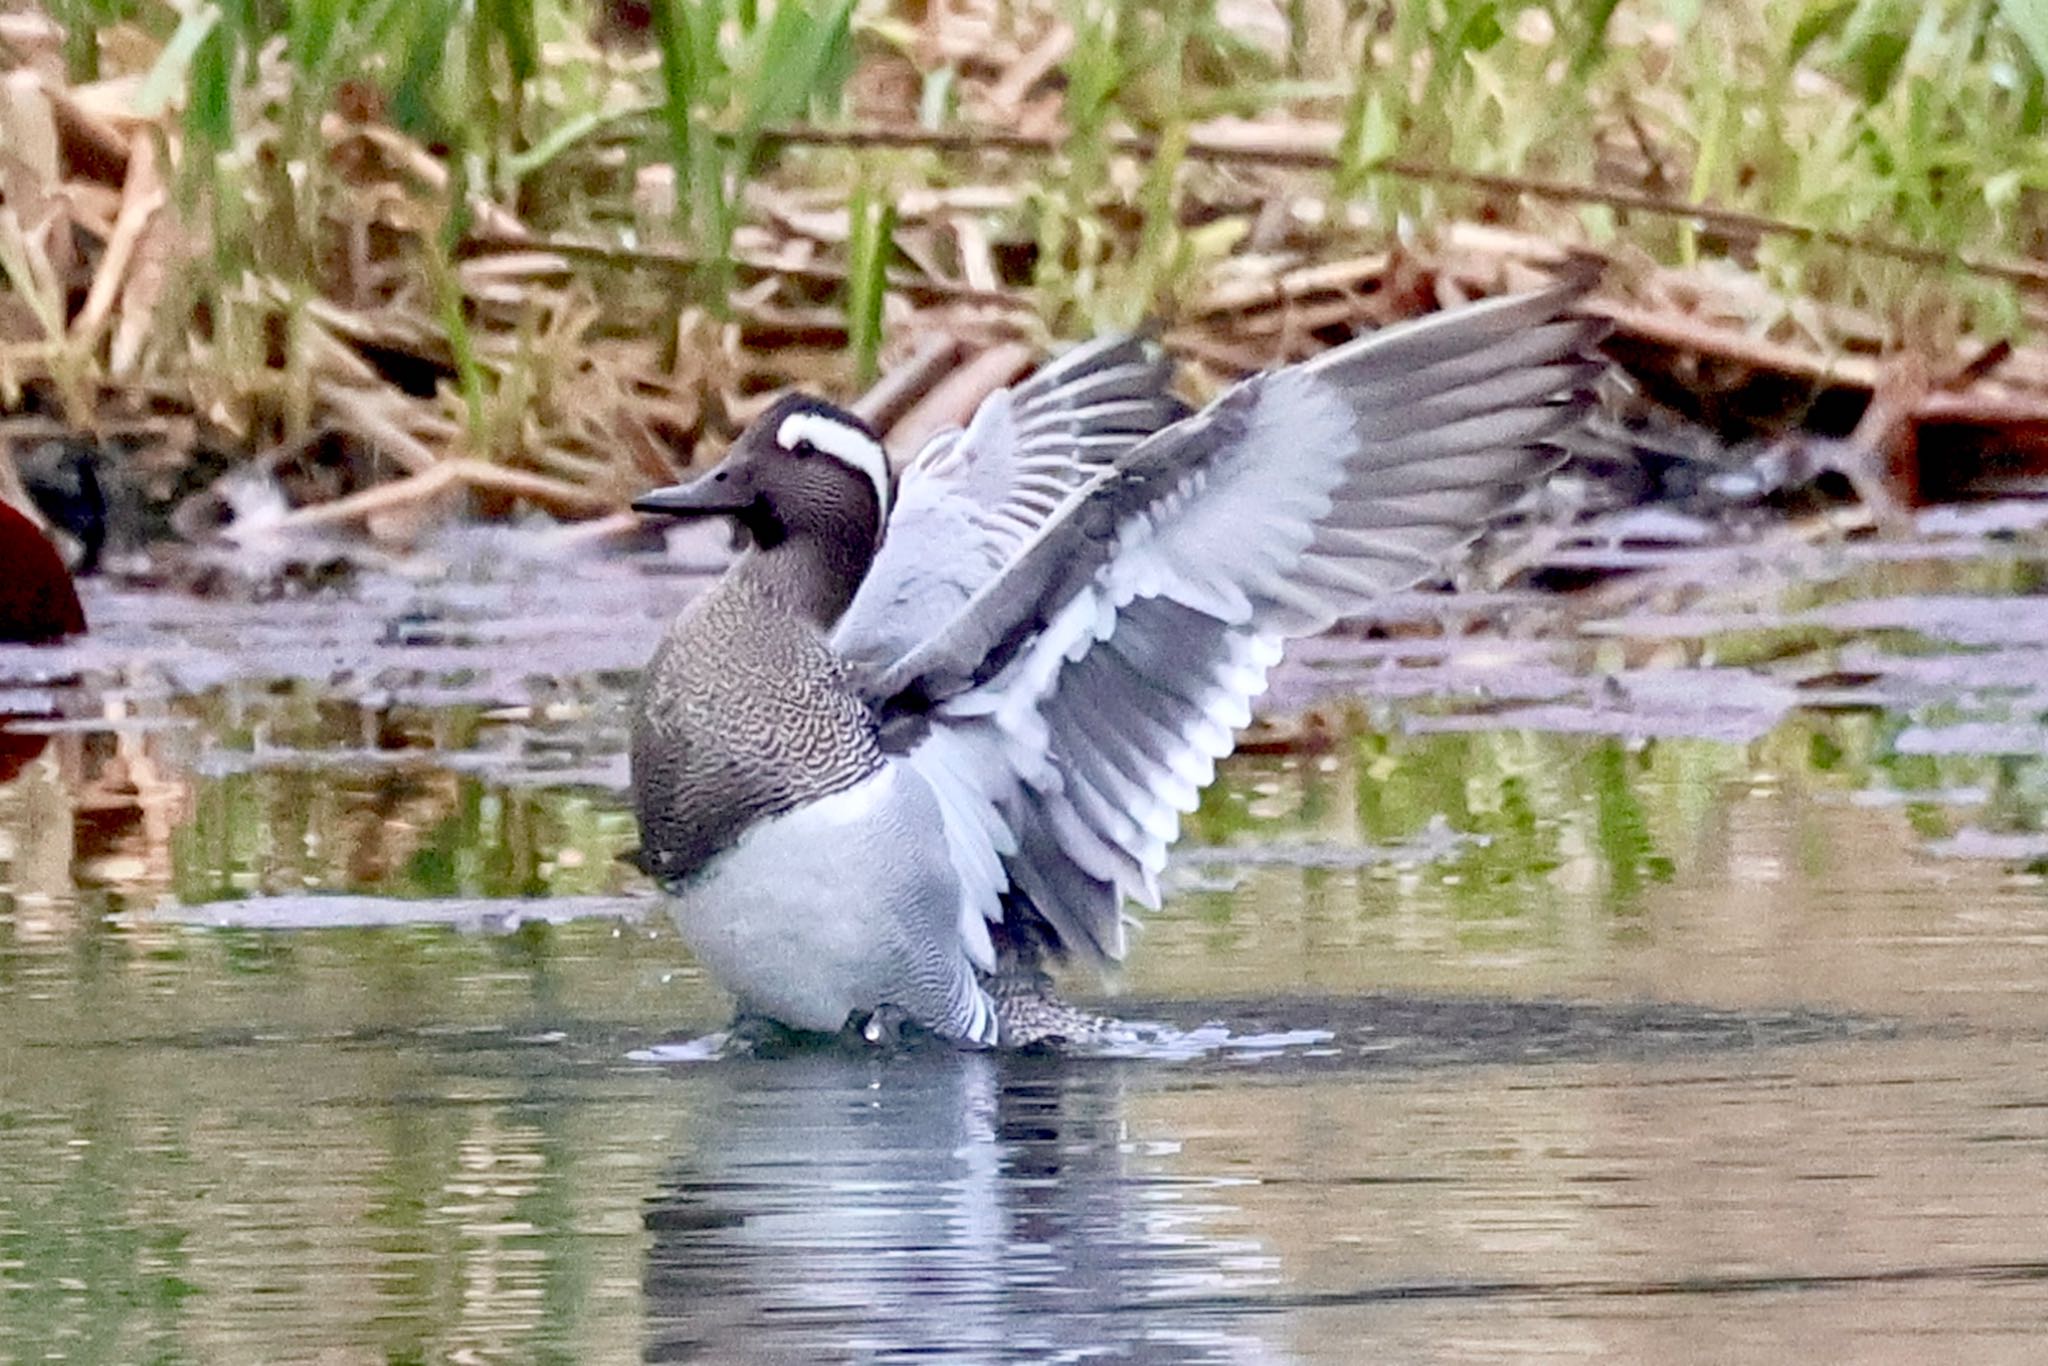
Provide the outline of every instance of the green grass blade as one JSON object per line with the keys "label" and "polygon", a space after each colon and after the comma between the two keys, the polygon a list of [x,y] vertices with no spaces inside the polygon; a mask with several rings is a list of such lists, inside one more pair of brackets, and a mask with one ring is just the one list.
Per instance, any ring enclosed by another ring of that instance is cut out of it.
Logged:
{"label": "green grass blade", "polygon": [[185,122],[191,145],[215,151],[226,150],[233,142],[233,97],[238,45],[235,30],[227,23],[216,23],[199,36],[192,55]]}
{"label": "green grass blade", "polygon": [[858,383],[864,386],[873,382],[879,374],[878,356],[882,339],[883,307],[896,215],[894,203],[886,194],[877,195],[864,181],[850,204],[848,330]]}
{"label": "green grass blade", "polygon": [[222,10],[215,4],[203,4],[185,15],[147,74],[135,98],[135,112],[143,118],[156,118],[167,107],[173,95],[185,87],[200,46],[223,19]]}
{"label": "green grass blade", "polygon": [[498,47],[504,51],[515,87],[523,85],[537,75],[540,69],[540,46],[535,27],[534,5],[528,0],[484,0],[478,16],[487,26]]}
{"label": "green grass blade", "polygon": [[2031,59],[2038,73],[2048,73],[2048,0],[1998,0],[1998,8],[2007,25],[2012,29]]}
{"label": "green grass blade", "polygon": [[814,14],[806,5],[786,0],[777,8],[749,64],[753,75],[738,132],[742,141],[752,138],[763,127],[801,115],[815,96],[828,93],[834,84],[826,77],[849,42],[854,0],[831,0],[821,13]]}
{"label": "green grass blade", "polygon": [[694,112],[701,95],[701,76],[690,18],[690,0],[652,0],[653,28],[659,53],[663,97],[661,113],[668,144],[667,150],[676,178],[676,214],[679,225],[686,224],[691,214],[691,186]]}
{"label": "green grass blade", "polygon": [[1619,0],[1595,0],[1585,8],[1584,20],[1585,28],[1574,56],[1572,71],[1575,78],[1584,79],[1607,55],[1607,33],[1615,12],[1619,7]]}
{"label": "green grass blade", "polygon": [[117,20],[119,16],[109,12],[105,5],[96,5],[90,0],[56,0],[50,7],[64,31],[63,50],[67,78],[77,84],[99,79],[101,73],[99,55],[99,30]]}
{"label": "green grass blade", "polygon": [[403,53],[389,103],[398,127],[418,134],[437,130],[438,112],[433,96],[441,84],[451,38],[459,26],[457,0],[415,0],[402,11],[405,17],[399,21],[405,36],[391,45],[393,50]]}
{"label": "green grass blade", "polygon": [[633,105],[617,109],[588,112],[575,116],[556,126],[535,142],[530,149],[513,155],[506,160],[505,170],[515,184],[540,171],[586,139],[610,126],[638,119],[659,109],[654,105]]}

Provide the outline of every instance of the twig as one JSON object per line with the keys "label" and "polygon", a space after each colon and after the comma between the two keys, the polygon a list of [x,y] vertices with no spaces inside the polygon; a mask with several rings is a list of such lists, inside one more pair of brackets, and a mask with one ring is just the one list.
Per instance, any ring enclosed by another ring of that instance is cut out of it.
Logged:
{"label": "twig", "polygon": [[130,142],[115,126],[82,105],[69,88],[54,80],[46,80],[43,84],[67,158],[74,172],[110,184],[120,183],[128,177],[131,154]]}
{"label": "twig", "polygon": [[469,458],[460,458],[442,463],[453,465],[462,483],[472,491],[496,494],[520,499],[536,504],[556,516],[576,518],[598,515],[615,510],[619,499],[611,494],[597,491],[545,475]]}
{"label": "twig", "polygon": [[1877,380],[1877,363],[1865,357],[1826,357],[1789,345],[1765,340],[1711,325],[1689,315],[1642,310],[1595,300],[1586,305],[1586,311],[1613,320],[1618,334],[1634,339],[1820,383],[1837,383],[1873,389]]}
{"label": "twig", "polygon": [[[546,251],[624,269],[649,269],[688,274],[706,267],[705,258],[678,248],[644,246],[636,247],[564,237],[528,237],[506,240],[481,235],[470,240],[464,248],[470,253],[496,255],[514,252]],[[1028,308],[1028,299],[1013,291],[980,289],[941,280],[890,272],[886,287],[907,297],[987,304],[1014,309]],[[846,267],[826,264],[795,265],[735,252],[734,259],[742,272],[758,276],[779,276],[812,283],[844,286],[850,278]]]}
{"label": "twig", "polygon": [[1918,422],[1993,427],[2030,427],[2048,430],[2048,399],[1969,392],[1960,393],[1936,392],[1925,396],[1915,407],[1914,416]]}
{"label": "twig", "polygon": [[1956,392],[1966,390],[1980,380],[1988,378],[2014,356],[2017,346],[2008,338],[2002,338],[1985,347],[1977,356],[1956,368],[1953,372],[1934,377],[1934,386],[1937,390]]}
{"label": "twig", "polygon": [[853,411],[877,430],[887,432],[921,399],[933,389],[958,362],[962,349],[960,340],[949,332],[940,331],[923,337],[909,358],[889,371],[853,405]]}
{"label": "twig", "polygon": [[1022,343],[1008,343],[989,348],[953,371],[897,422],[888,434],[887,446],[898,460],[908,459],[933,435],[947,427],[963,423],[986,395],[1020,377],[1031,366],[1037,354],[1034,348]]}
{"label": "twig", "polygon": [[1289,305],[1278,310],[1243,314],[1234,319],[1230,331],[1238,340],[1279,341],[1282,353],[1308,334],[1326,327],[1348,324],[1355,325],[1367,319],[1371,313],[1370,305],[1356,297],[1344,297],[1333,300],[1311,303],[1285,301]]}
{"label": "twig", "polygon": [[[396,129],[373,124],[352,124],[333,112],[322,117],[321,131],[330,146],[338,146],[345,138],[358,137],[390,158],[397,166],[431,190],[444,193],[451,188],[452,174],[449,164]],[[528,233],[525,225],[505,209],[483,195],[471,194],[467,205],[479,228],[502,240],[520,239]]]}
{"label": "twig", "polygon": [[1313,294],[1327,292],[1349,293],[1383,276],[1391,258],[1389,253],[1375,253],[1364,257],[1301,267],[1268,278],[1224,281],[1195,301],[1189,312],[1192,317],[1204,318],[1282,304]]}
{"label": "twig", "polygon": [[422,472],[325,503],[297,509],[265,529],[272,532],[314,530],[358,523],[412,508],[459,490],[498,494],[530,501],[561,517],[590,517],[615,510],[616,498],[530,471],[512,469],[469,458],[448,458]]}
{"label": "twig", "polygon": [[[1956,252],[1675,199],[1641,191],[1479,172],[1391,159],[1364,168],[1371,173],[1571,204],[1597,204],[1617,209],[1687,220],[1709,229],[1747,236],[1791,237],[1935,268],[1958,268],[2034,290],[2048,291],[2048,264],[1992,259],[1968,252]],[[1059,137],[994,130],[940,131],[884,126],[817,127],[808,125],[778,125],[763,134],[769,141],[816,146],[915,148],[968,153],[992,151],[1051,156],[1063,148]],[[1184,156],[1213,163],[1330,171],[1341,165],[1334,146],[1321,139],[1292,146],[1238,144],[1199,132],[1191,137]],[[1157,140],[1143,134],[1119,133],[1106,138],[1116,151],[1144,159],[1157,155]]]}
{"label": "twig", "polygon": [[317,392],[343,426],[369,441],[375,450],[387,456],[411,474],[421,474],[441,463],[432,449],[377,409],[367,394],[350,386],[323,379],[317,382]]}
{"label": "twig", "polygon": [[120,293],[137,247],[149,222],[167,201],[167,192],[157,170],[153,143],[149,137],[138,134],[127,167],[120,208],[82,309],[73,320],[69,333],[74,341],[95,343]]}
{"label": "twig", "polygon": [[356,492],[329,502],[298,508],[264,529],[270,532],[321,530],[365,521],[395,511],[412,508],[455,490],[461,479],[455,460],[447,460],[417,474]]}
{"label": "twig", "polygon": [[1013,114],[1035,86],[1072,52],[1075,36],[1071,24],[1061,22],[1054,25],[1040,42],[1020,56],[988,90],[988,101],[998,110]]}

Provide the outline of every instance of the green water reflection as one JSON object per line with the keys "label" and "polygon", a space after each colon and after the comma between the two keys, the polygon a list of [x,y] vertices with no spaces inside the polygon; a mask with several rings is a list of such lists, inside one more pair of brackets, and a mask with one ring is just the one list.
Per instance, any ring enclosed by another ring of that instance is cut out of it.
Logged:
{"label": "green water reflection", "polygon": [[[137,883],[0,897],[0,991],[9,1000],[0,1063],[0,1326],[17,1359],[204,1361],[267,1355],[278,1344],[344,1341],[381,1360],[442,1360],[461,1353],[551,1360],[630,1355],[640,1236],[635,1201],[674,1142],[675,1116],[654,1082],[620,1062],[635,1040],[718,1020],[719,1000],[660,933],[595,921],[486,937],[432,928],[279,934],[194,931],[153,919],[147,856]],[[1664,930],[1659,894],[1740,877],[1745,850],[1729,827],[1760,794],[1809,877],[1844,878],[1868,850],[1951,834],[1968,811],[2039,830],[2045,781],[2039,757],[1899,755],[1890,745],[1906,722],[1879,714],[1804,715],[1752,745],[1515,733],[1347,733],[1326,753],[1235,760],[1188,824],[1195,874],[1140,943],[1136,985],[1156,996],[1306,979],[1316,991],[1369,990],[1389,981],[1498,984],[1485,964],[1500,953],[1535,952],[1571,961],[1537,981],[1584,987]],[[603,792],[502,787],[426,763],[364,772],[286,768],[189,779],[188,817],[168,827],[169,893],[186,901],[321,888],[414,897],[543,895],[627,888],[634,877],[614,859],[633,837],[617,798]],[[64,786],[28,779],[7,795],[14,867],[48,862],[34,842],[65,839]],[[1259,854],[1231,887],[1203,887],[1198,872],[1232,850]],[[1333,976],[1330,946],[1363,942],[1372,955]],[[1373,932],[1424,915],[1435,933]],[[1384,858],[1323,859],[1317,852],[1370,847]],[[1303,938],[1324,969],[1296,976]],[[1868,793],[1898,794],[1902,805],[1857,803]]]}
{"label": "green water reflection", "polygon": [[[1567,863],[1591,862],[1616,910],[1625,910],[1695,850],[1735,792],[1765,781],[1823,799],[1875,795],[1894,799],[1922,840],[1946,839],[1966,826],[2013,833],[2040,832],[2048,805],[2048,757],[2032,755],[1900,753],[1895,743],[1902,731],[1964,717],[1956,708],[1934,707],[1906,716],[1872,711],[1802,714],[1753,744],[1493,731],[1429,734],[1354,729],[1324,753],[1239,758],[1226,765],[1183,828],[1193,846],[1333,841],[1394,850],[1444,830],[1466,837],[1432,855],[1476,899],[1497,888],[1536,886]],[[172,891],[186,903],[324,889],[409,897],[535,897],[621,893],[641,884],[618,858],[637,843],[632,818],[616,794],[577,788],[502,787],[486,777],[447,771],[424,757],[412,764],[369,771],[275,768],[192,781],[189,816],[171,834]]]}
{"label": "green water reflection", "polygon": [[[343,893],[432,908],[453,899],[644,898],[641,877],[618,860],[636,838],[617,780],[624,693],[609,682],[544,690],[529,706],[430,706],[343,700],[301,683],[125,698],[104,730],[64,730],[0,797],[0,1356],[81,1361],[638,1360],[644,1351],[649,1203],[693,1144],[715,1148],[751,1085],[636,1067],[632,1049],[717,1027],[728,1007],[653,914],[472,934],[433,924],[275,932],[193,927],[192,912]],[[2048,1032],[2048,843],[2048,706],[2030,644],[1976,655],[1929,632],[1773,622],[1648,646],[1631,638],[1593,650],[1624,686],[1666,667],[1805,690],[1755,738],[1630,737],[1627,713],[1605,730],[1600,694],[1534,729],[1485,694],[1333,706],[1334,721],[1230,762],[1204,797],[1118,991],[1192,1022],[1246,999],[1306,1001],[1305,1016],[1371,995],[1818,1007],[1977,1025],[2010,1039]],[[1300,1284],[1364,1271],[1338,1246],[1295,1247],[1303,1215],[1283,1195],[1300,1171],[1343,1168],[1309,1195],[1326,1208],[1386,1145],[1358,1108],[1438,1134],[1442,1115],[1547,1106],[1529,1129],[1563,1152],[1614,1119],[1566,1086],[1533,1100],[1512,1068],[1385,1083],[1247,1087],[1210,1076],[1162,1098],[1124,1096],[1121,1073],[1087,1099],[1085,1134],[1120,1162],[1139,1133],[1168,1155],[1234,1124],[1216,1163],[1266,1191],[1216,1216],[1229,1236],[1283,1257]],[[1998,1114],[1997,1133],[2024,1131],[2038,1108],[2003,1046],[1936,1056],[1925,1065]],[[1463,1246],[1418,1193],[1412,1218],[1459,1266],[1545,1269],[1587,1240],[1517,1242],[1484,1219]],[[1594,1068],[1572,1080],[1648,1121],[1629,1153],[1682,1143],[1691,1113],[1638,1102],[1635,1073]],[[2038,566],[1898,571],[1928,593],[2038,594]],[[1963,1173],[1972,1191],[2031,1170],[2008,1152],[1982,1172],[1915,1130],[1898,1170]],[[1853,573],[1776,603],[1779,614],[1856,607],[1872,582]],[[1313,1356],[1348,1360],[1355,1320],[1312,1331],[1280,1315]],[[1824,1168],[1843,1129],[1894,1122],[1888,1097],[1809,1136]],[[1672,1168],[1671,1209],[1693,1209],[1707,1153]],[[840,1119],[876,1104],[866,1079],[824,1102]],[[1631,1230],[1686,1274],[1688,1240]],[[734,1189],[780,1190],[775,1172],[742,1171]],[[738,1133],[783,1133],[772,1106]],[[1542,1198],[1578,1209],[1570,1184],[1543,1184]],[[1730,1220],[1767,1219],[1774,1192]],[[1479,1161],[1451,1135],[1451,1165]],[[1727,1104],[1758,1103],[1736,1077]],[[2034,1255],[1992,1240],[1985,1257]],[[1859,1063],[1878,1096],[1891,1079]],[[1363,1213],[1340,1236],[1367,1238]]]}

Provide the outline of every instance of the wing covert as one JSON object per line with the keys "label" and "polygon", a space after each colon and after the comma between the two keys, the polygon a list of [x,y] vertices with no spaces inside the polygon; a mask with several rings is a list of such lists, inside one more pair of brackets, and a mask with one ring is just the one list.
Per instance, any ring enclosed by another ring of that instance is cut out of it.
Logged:
{"label": "wing covert", "polygon": [[1170,393],[1171,368],[1155,350],[1139,339],[1122,337],[1077,346],[1012,388],[989,395],[964,428],[938,433],[912,458],[900,477],[896,505],[876,560],[834,632],[834,646],[844,659],[871,673],[886,671],[959,614],[961,608],[1009,566],[1023,545],[1080,490],[1140,442],[1185,415],[1185,406]]}
{"label": "wing covert", "polygon": [[[1038,499],[980,546],[988,557],[951,581],[952,617],[923,616],[870,663],[878,696],[911,696],[924,711],[925,738],[904,757],[953,794],[947,834],[977,848],[962,910],[963,936],[987,934],[973,919],[1002,922],[1006,940],[1103,961],[1122,956],[1124,899],[1155,906],[1167,850],[1249,714],[1288,638],[1319,631],[1378,596],[1444,573],[1490,521],[1552,466],[1547,439],[1579,419],[1589,404],[1597,325],[1564,316],[1586,285],[1577,283],[1473,306],[1368,335],[1304,364],[1250,378],[1201,411],[1124,445],[1095,463],[1071,457],[1049,484],[1025,483]],[[1035,380],[1013,392],[998,420],[1024,432],[1022,396]],[[965,464],[980,413],[959,443],[933,458]]]}

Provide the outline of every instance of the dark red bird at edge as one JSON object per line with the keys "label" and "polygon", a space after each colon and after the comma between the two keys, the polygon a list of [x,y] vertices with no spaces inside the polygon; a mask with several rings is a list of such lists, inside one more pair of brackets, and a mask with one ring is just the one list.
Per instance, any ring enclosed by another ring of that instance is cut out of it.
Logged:
{"label": "dark red bird at edge", "polygon": [[[0,501],[0,643],[49,643],[86,630],[85,614],[70,576],[58,551],[30,520],[4,501]],[[0,711],[0,785],[12,781],[49,743],[46,734],[21,734],[8,728],[9,716]]]}
{"label": "dark red bird at edge", "polygon": [[68,571],[58,551],[28,518],[4,502],[0,502],[0,642],[50,643],[86,630],[85,614]]}

